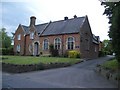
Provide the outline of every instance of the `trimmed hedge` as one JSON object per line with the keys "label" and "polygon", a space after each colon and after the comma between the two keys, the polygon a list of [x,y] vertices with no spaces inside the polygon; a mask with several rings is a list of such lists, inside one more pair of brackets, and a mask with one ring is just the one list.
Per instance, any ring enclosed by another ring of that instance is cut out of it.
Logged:
{"label": "trimmed hedge", "polygon": [[80,52],[73,50],[69,51],[68,52],[68,57],[71,58],[80,58]]}

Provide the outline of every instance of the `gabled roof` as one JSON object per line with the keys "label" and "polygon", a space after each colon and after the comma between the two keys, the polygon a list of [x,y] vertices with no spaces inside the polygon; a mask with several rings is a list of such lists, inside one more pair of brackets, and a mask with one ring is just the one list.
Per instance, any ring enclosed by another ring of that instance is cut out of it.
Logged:
{"label": "gabled roof", "polygon": [[[65,20],[56,21],[48,23],[41,24],[37,25],[35,25],[36,31],[37,33],[43,35],[41,36],[48,35],[54,35],[63,34],[78,33],[80,32],[80,27],[81,27],[83,22],[85,21],[85,17],[78,17],[74,18]],[[27,26],[22,25],[23,28],[26,34],[29,34],[29,27]]]}

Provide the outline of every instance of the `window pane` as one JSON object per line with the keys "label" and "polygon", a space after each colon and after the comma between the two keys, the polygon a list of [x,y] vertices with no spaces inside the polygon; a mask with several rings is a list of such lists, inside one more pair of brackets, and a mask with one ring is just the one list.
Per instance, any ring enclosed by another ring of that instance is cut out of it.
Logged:
{"label": "window pane", "polygon": [[68,49],[74,49],[74,41],[73,37],[69,37],[68,40]]}
{"label": "window pane", "polygon": [[30,39],[34,39],[34,33],[32,33],[34,32],[30,33]]}
{"label": "window pane", "polygon": [[48,40],[46,38],[44,41],[44,50],[48,50]]}
{"label": "window pane", "polygon": [[21,35],[20,33],[17,37],[18,40],[21,40]]}
{"label": "window pane", "polygon": [[55,41],[55,49],[60,49],[60,46],[61,42],[60,38],[56,38]]}

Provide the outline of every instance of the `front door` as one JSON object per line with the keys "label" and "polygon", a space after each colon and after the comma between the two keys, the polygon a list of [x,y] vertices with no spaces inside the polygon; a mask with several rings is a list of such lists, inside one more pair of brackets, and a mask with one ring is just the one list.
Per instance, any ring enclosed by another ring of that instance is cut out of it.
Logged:
{"label": "front door", "polygon": [[35,42],[34,45],[34,55],[37,56],[38,54],[39,49],[39,45],[38,42]]}

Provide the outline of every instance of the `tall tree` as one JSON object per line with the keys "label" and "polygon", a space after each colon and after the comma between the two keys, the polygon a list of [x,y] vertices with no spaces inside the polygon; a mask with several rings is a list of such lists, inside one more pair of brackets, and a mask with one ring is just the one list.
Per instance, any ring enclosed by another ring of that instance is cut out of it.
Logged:
{"label": "tall tree", "polygon": [[4,48],[8,48],[11,47],[11,37],[7,35],[6,29],[5,28],[1,28],[3,29],[0,29],[0,42],[2,43],[2,47],[1,45],[0,47]]}
{"label": "tall tree", "polygon": [[118,2],[103,2],[100,4],[104,5],[105,9],[104,14],[106,14],[108,16],[109,22],[108,23],[110,24],[109,37],[111,38],[114,51],[116,53],[116,57],[119,63],[120,63],[120,1]]}

